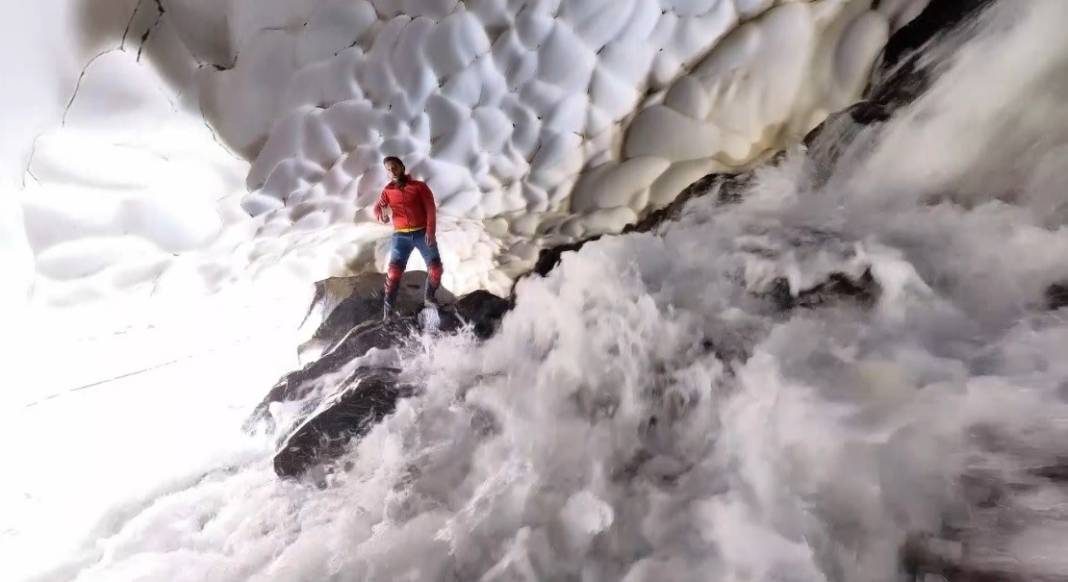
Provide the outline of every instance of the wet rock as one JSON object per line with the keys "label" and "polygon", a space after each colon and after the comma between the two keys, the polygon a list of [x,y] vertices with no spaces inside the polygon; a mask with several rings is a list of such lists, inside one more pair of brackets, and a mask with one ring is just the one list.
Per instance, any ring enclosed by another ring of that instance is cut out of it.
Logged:
{"label": "wet rock", "polygon": [[269,413],[270,403],[279,402],[300,403],[301,413],[315,405],[336,387],[337,376],[352,360],[365,354],[373,348],[384,349],[402,345],[411,338],[417,329],[417,324],[412,316],[388,321],[374,320],[365,321],[348,332],[332,350],[299,370],[287,374],[274,385],[265,397],[254,409],[246,423],[246,430],[252,430],[261,425],[269,431],[273,431],[276,427]]}
{"label": "wet rock", "polygon": [[[933,71],[924,65],[922,49],[931,42],[942,38],[975,20],[985,9],[994,4],[994,0],[930,0],[922,12],[892,35],[884,48],[881,60],[873,72],[872,79],[866,92],[866,111],[882,109],[888,112],[910,103],[929,88],[933,80]],[[863,119],[859,116],[855,116],[859,123]]]}
{"label": "wet rock", "polygon": [[1015,582],[1063,580],[1063,578],[1047,576],[1037,572],[1020,572],[1021,565],[1008,554],[1001,557],[987,556],[981,559],[972,556],[967,543],[926,534],[913,534],[908,537],[900,552],[902,568],[912,581],[942,580],[949,582]]}
{"label": "wet rock", "polygon": [[715,173],[707,175],[685,188],[673,202],[662,208],[652,212],[638,222],[624,228],[623,233],[638,232],[651,232],[666,223],[678,220],[682,213],[683,208],[693,199],[711,197],[715,200],[715,205],[724,205],[740,202],[744,193],[750,186],[753,180],[752,171],[743,173]]}
{"label": "wet rock", "polygon": [[1063,483],[1068,484],[1068,459],[1061,459],[1058,463],[1037,467],[1030,470],[1033,475],[1058,483]]}
{"label": "wet rock", "polygon": [[[383,294],[385,275],[378,273],[368,273],[350,277],[336,277],[317,282],[313,300],[301,326],[302,335],[309,338],[298,347],[298,356],[302,364],[312,361],[337,347],[338,343],[354,328],[364,322],[380,320],[382,316]],[[396,309],[402,316],[415,314],[423,308],[424,288],[426,273],[422,271],[407,271],[402,278],[396,301]],[[453,294],[446,289],[440,288],[437,295],[440,302],[447,305],[455,301]]]}
{"label": "wet rock", "polygon": [[[744,192],[752,182],[752,172],[736,173],[715,173],[706,175],[686,188],[668,205],[650,213],[636,223],[626,226],[621,233],[646,232],[653,231],[662,225],[677,220],[682,214],[683,207],[696,198],[714,197],[717,205],[735,203],[741,201]],[[546,276],[558,265],[565,253],[579,250],[587,244],[600,239],[602,234],[581,240],[542,249],[535,265],[530,274]]]}
{"label": "wet rock", "polygon": [[855,279],[844,273],[832,273],[827,280],[817,285],[793,294],[790,289],[789,282],[784,278],[775,279],[767,290],[761,294],[774,303],[778,311],[786,311],[798,308],[814,308],[835,303],[848,302],[865,307],[871,307],[878,299],[880,289],[870,270],[866,270],[860,277]]}
{"label": "wet rock", "polygon": [[1050,285],[1045,292],[1046,307],[1050,310],[1057,310],[1068,305],[1068,282],[1062,282]]}
{"label": "wet rock", "polygon": [[[564,253],[580,250],[585,244],[601,239],[601,235],[597,235],[592,237],[569,243],[541,249],[534,267],[531,273],[546,277],[560,262]],[[514,285],[513,287],[513,296],[514,294]]]}
{"label": "wet rock", "polygon": [[305,416],[285,439],[274,456],[274,471],[281,477],[299,477],[311,467],[329,462],[342,455],[353,440],[367,433],[372,427],[394,411],[400,399],[412,395],[415,391],[414,387],[399,384],[397,378],[399,370],[386,368],[358,368],[343,381],[337,394]]}
{"label": "wet rock", "polygon": [[[359,366],[353,362],[373,349],[404,348],[421,333],[456,333],[468,325],[478,338],[489,338],[512,305],[509,301],[484,291],[477,291],[457,299],[445,289],[439,291],[440,307],[429,307],[423,304],[424,272],[408,272],[402,280],[396,304],[397,315],[382,320],[382,289],[385,279],[382,274],[368,274],[352,277],[333,278],[317,283],[315,296],[303,324],[304,330],[311,329],[310,338],[300,348],[303,367],[284,376],[255,408],[245,424],[246,431],[261,429],[278,434],[279,446],[275,459],[276,472],[283,477],[299,476],[310,466],[336,458],[349,443],[395,409],[397,400],[415,393],[417,387],[397,385],[397,370],[391,368]],[[280,426],[270,409],[275,402],[288,409]]]}
{"label": "wet rock", "polygon": [[504,315],[514,306],[511,301],[497,296],[483,290],[477,290],[462,297],[451,306],[451,311],[456,314],[457,323],[471,325],[476,336],[481,339],[486,339],[494,333]]}
{"label": "wet rock", "polygon": [[809,152],[809,160],[814,186],[822,184],[831,173],[840,155],[851,147],[862,129],[888,121],[898,109],[912,103],[930,87],[936,74],[922,58],[922,48],[932,41],[941,38],[978,17],[995,0],[930,0],[925,9],[915,18],[892,35],[884,49],[881,59],[874,70],[863,100],[829,117],[806,135],[803,141]]}

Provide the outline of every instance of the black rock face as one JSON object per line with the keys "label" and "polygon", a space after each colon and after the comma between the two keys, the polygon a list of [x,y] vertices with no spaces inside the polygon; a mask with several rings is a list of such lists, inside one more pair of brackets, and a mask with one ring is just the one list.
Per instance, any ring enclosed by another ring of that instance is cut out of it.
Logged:
{"label": "black rock face", "polygon": [[476,336],[481,339],[485,339],[491,336],[496,330],[502,318],[513,306],[512,301],[497,296],[483,290],[478,290],[464,296],[451,306],[452,310],[456,317],[457,323],[471,325]]}
{"label": "black rock face", "polygon": [[287,374],[273,387],[255,409],[246,424],[246,428],[250,429],[262,422],[268,423],[268,428],[274,428],[267,413],[271,402],[292,402],[322,398],[332,388],[329,384],[329,376],[338,373],[352,360],[365,354],[373,348],[383,349],[401,345],[409,339],[416,330],[414,322],[409,318],[386,321],[366,320],[350,330],[331,350],[301,369]]}
{"label": "black rock face", "polygon": [[[623,229],[622,234],[638,232],[650,232],[662,225],[676,220],[681,216],[683,208],[692,200],[710,196],[716,198],[716,204],[727,204],[739,202],[752,180],[752,172],[735,174],[727,173],[715,173],[707,175],[687,187],[668,205],[652,212],[634,224],[628,225]],[[535,266],[527,276],[533,274],[545,276],[558,266],[565,253],[579,250],[587,244],[600,239],[602,234],[577,241],[543,249],[539,253]]]}
{"label": "black rock face", "polygon": [[413,387],[399,385],[397,381],[398,370],[392,369],[358,368],[343,382],[340,392],[328,401],[323,403],[300,422],[279,447],[274,457],[274,469],[280,477],[298,477],[314,465],[326,463],[342,455],[353,439],[363,436],[376,424],[395,410],[399,399],[411,395],[414,391]]}
{"label": "black rock face", "polygon": [[[637,222],[624,228],[623,233],[638,232],[651,232],[663,224],[678,220],[685,205],[695,198],[710,197],[715,198],[715,205],[724,205],[740,202],[745,192],[753,182],[753,175],[750,171],[743,173],[715,173],[707,175],[692,184],[683,190],[676,199],[666,206],[652,212]],[[778,160],[772,160],[773,164]]]}
{"label": "black rock face", "polygon": [[568,252],[577,251],[586,244],[600,239],[601,235],[590,237],[571,243],[564,244],[542,249],[539,251],[539,255],[531,274],[536,274],[541,276],[545,276],[558,266],[564,253]]}
{"label": "black rock face", "polygon": [[915,18],[892,35],[884,49],[881,68],[885,70],[892,69],[913,53],[938,36],[954,29],[968,19],[973,18],[986,8],[993,4],[994,0],[930,0],[924,10]]}
{"label": "black rock face", "polygon": [[866,270],[861,277],[854,279],[843,273],[833,273],[824,281],[808,289],[801,290],[796,296],[792,294],[786,279],[776,279],[764,295],[782,312],[798,308],[806,308],[810,309],[833,304],[847,302],[864,307],[872,307],[880,295],[880,288],[869,270]]}
{"label": "black rock face", "polygon": [[[315,327],[311,337],[298,348],[302,362],[316,358],[333,350],[350,331],[364,322],[380,320],[382,316],[384,275],[379,273],[369,273],[351,277],[335,277],[316,283],[316,292],[305,319],[304,326]],[[424,288],[426,273],[421,271],[407,271],[401,281],[396,302],[397,312],[403,316],[419,312],[423,307]],[[456,300],[449,291],[443,288],[437,292],[439,301],[447,305]]]}
{"label": "black rock face", "polygon": [[[927,44],[944,36],[973,21],[987,8],[993,4],[995,0],[931,0],[924,10],[915,18],[892,35],[884,49],[881,60],[873,74],[873,79],[866,92],[866,102],[888,111],[912,102],[930,87],[933,80],[932,72],[921,63],[922,50]],[[859,124],[864,117],[857,117]]]}
{"label": "black rock face", "polygon": [[1045,294],[1046,306],[1048,310],[1057,310],[1068,305],[1068,282],[1063,282],[1050,285],[1046,290]]}
{"label": "black rock face", "polygon": [[317,325],[309,341],[300,347],[303,356],[310,361],[303,367],[284,376],[255,408],[246,423],[247,431],[262,427],[270,431],[278,430],[269,412],[271,403],[289,403],[297,405],[297,421],[293,429],[279,437],[280,444],[275,457],[275,471],[281,477],[299,477],[312,466],[327,463],[342,454],[354,438],[358,438],[395,409],[398,399],[416,394],[418,387],[398,384],[398,369],[362,366],[351,371],[354,360],[374,349],[404,348],[421,333],[456,333],[468,325],[481,340],[490,337],[511,306],[511,302],[484,291],[477,291],[455,300],[449,291],[439,289],[438,298],[444,303],[434,308],[423,304],[423,283],[425,272],[408,272],[402,282],[394,316],[383,320],[382,303],[383,275],[375,274],[330,279],[316,283],[316,294],[305,321],[305,325]]}

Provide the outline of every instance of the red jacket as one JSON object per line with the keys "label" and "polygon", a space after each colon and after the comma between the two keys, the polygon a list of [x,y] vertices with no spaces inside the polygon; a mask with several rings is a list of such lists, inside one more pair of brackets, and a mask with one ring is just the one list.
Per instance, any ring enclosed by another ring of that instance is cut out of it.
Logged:
{"label": "red jacket", "polygon": [[436,234],[436,210],[433,194],[430,189],[424,182],[408,179],[403,186],[398,185],[395,181],[391,181],[383,190],[374,208],[375,217],[381,221],[382,209],[388,205],[391,210],[394,229],[398,231],[412,231],[425,228],[428,236],[434,238]]}

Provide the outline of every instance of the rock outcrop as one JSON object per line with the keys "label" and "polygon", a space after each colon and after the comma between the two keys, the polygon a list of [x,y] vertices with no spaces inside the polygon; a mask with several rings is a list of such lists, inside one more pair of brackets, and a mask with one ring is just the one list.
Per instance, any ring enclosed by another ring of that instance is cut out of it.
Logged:
{"label": "rock outcrop", "polygon": [[[382,296],[383,274],[373,274],[329,279],[316,284],[316,293],[303,327],[312,329],[311,336],[299,349],[303,367],[284,376],[255,408],[245,425],[247,430],[264,429],[275,434],[279,445],[274,459],[277,475],[284,477],[298,477],[314,465],[329,462],[343,453],[352,439],[359,437],[396,408],[397,400],[418,393],[418,386],[403,384],[396,368],[360,365],[358,359],[373,350],[402,349],[420,333],[455,333],[467,327],[479,338],[489,337],[511,305],[509,301],[481,290],[456,299],[446,290],[439,291],[440,307],[425,307],[422,302],[424,272],[408,272],[404,277],[397,304],[398,315],[388,320],[382,320]],[[281,424],[271,412],[272,405],[289,409],[292,420]]]}
{"label": "rock outcrop", "polygon": [[[315,294],[301,327],[308,339],[298,347],[298,355],[302,364],[308,363],[335,349],[348,332],[364,322],[381,319],[383,298],[384,274],[370,273],[352,277],[336,277],[317,282],[315,286]],[[408,271],[402,278],[397,298],[397,309],[402,319],[420,311],[423,306],[423,287],[426,275],[423,271]],[[449,291],[443,288],[438,290],[438,298],[444,304],[451,304],[456,300]]]}
{"label": "rock outcrop", "polygon": [[336,395],[324,401],[310,413],[287,435],[274,456],[274,467],[277,474],[283,477],[298,477],[314,465],[334,459],[342,455],[352,440],[364,435],[377,423],[395,410],[399,400],[414,393],[415,387],[401,384],[398,380],[399,370],[388,368],[371,368],[359,367],[342,380]]}
{"label": "rock outcrop", "polygon": [[800,291],[795,295],[791,293],[788,281],[783,278],[776,279],[765,294],[781,312],[797,308],[815,308],[833,303],[848,302],[865,307],[870,307],[876,302],[881,291],[870,270],[866,270],[859,278],[851,278],[847,273],[831,273],[826,280],[811,287]]}
{"label": "rock outcrop", "polygon": [[1068,306],[1068,282],[1060,282],[1049,285],[1045,292],[1045,300],[1047,309],[1053,311]]}
{"label": "rock outcrop", "polygon": [[[686,204],[697,198],[714,197],[717,204],[730,204],[741,200],[745,190],[751,184],[753,172],[737,173],[715,173],[704,176],[683,190],[672,203],[650,213],[640,220],[624,228],[622,234],[653,231],[661,225],[677,220]],[[602,234],[570,243],[549,247],[541,250],[535,265],[530,274],[545,276],[559,264],[564,253],[579,250],[586,244],[601,239]],[[775,161],[781,160],[781,156],[776,156]]]}

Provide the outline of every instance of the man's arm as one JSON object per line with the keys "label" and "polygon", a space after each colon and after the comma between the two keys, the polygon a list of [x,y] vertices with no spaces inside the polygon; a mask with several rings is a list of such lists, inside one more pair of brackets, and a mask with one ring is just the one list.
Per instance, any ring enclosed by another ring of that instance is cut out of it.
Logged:
{"label": "man's arm", "polygon": [[385,188],[383,189],[373,209],[376,220],[383,223],[387,222],[382,213],[384,207],[388,205],[388,201]]}
{"label": "man's arm", "polygon": [[428,245],[433,246],[436,244],[436,208],[433,194],[428,185],[424,184],[421,190],[421,194],[422,202],[424,206],[427,224],[426,225],[426,241]]}

